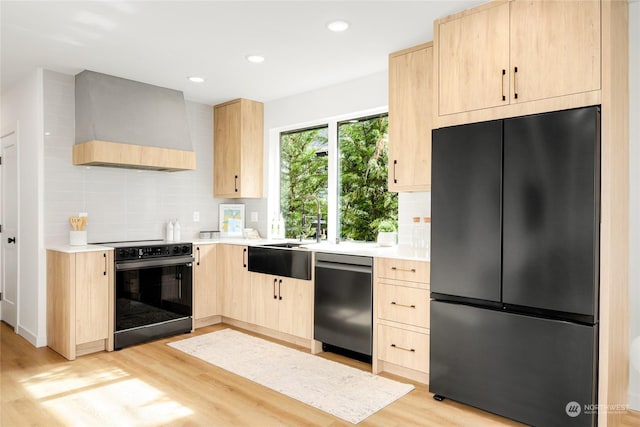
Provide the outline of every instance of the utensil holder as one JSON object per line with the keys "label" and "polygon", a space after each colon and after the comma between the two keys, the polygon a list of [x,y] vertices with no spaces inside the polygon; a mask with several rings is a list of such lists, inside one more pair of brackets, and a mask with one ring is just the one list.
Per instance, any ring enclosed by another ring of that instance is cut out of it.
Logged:
{"label": "utensil holder", "polygon": [[75,246],[82,246],[87,245],[87,232],[85,231],[75,231],[71,230],[69,236],[69,244]]}

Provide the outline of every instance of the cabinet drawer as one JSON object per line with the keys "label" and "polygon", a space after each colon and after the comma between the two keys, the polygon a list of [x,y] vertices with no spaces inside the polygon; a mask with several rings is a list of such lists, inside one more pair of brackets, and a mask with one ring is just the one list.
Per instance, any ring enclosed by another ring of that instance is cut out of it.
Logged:
{"label": "cabinet drawer", "polygon": [[[425,261],[414,261],[389,258],[378,258],[377,269],[376,273],[377,277],[414,282],[425,284],[429,283],[430,269],[430,263]],[[423,288],[427,286],[419,286]]]}
{"label": "cabinet drawer", "polygon": [[430,296],[429,291],[424,289],[382,284],[378,288],[378,317],[382,319],[403,323],[425,328],[429,328],[429,318]]}
{"label": "cabinet drawer", "polygon": [[427,373],[429,368],[429,335],[405,330],[384,325],[378,325],[378,359],[422,372]]}

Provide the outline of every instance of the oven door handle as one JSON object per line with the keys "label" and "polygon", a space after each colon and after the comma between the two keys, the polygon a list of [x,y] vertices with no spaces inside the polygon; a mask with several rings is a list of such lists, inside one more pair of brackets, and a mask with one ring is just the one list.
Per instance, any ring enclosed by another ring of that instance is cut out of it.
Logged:
{"label": "oven door handle", "polygon": [[145,260],[125,261],[115,264],[116,271],[123,271],[155,267],[166,267],[186,264],[187,267],[191,267],[194,260],[194,256],[182,256],[180,257],[174,257],[158,259]]}

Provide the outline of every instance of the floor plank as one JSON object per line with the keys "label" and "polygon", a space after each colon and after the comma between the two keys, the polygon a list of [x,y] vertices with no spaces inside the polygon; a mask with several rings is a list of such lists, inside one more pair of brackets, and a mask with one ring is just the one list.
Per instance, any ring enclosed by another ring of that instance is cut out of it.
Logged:
{"label": "floor plank", "polygon": [[[347,422],[174,349],[165,344],[187,337],[182,335],[109,353],[103,352],[84,356],[71,363],[48,348],[35,349],[5,324],[0,327],[1,343],[1,426],[280,426],[351,426]],[[415,390],[363,421],[358,426],[516,426],[521,424],[452,401],[436,402],[426,386],[416,382]],[[329,353],[322,353],[321,357],[351,365],[359,369],[370,370],[370,365]],[[626,426],[640,425],[640,415],[631,412],[623,418]],[[194,336],[230,327],[226,325],[215,325],[195,331]],[[407,381],[390,375],[384,375],[390,378]]]}

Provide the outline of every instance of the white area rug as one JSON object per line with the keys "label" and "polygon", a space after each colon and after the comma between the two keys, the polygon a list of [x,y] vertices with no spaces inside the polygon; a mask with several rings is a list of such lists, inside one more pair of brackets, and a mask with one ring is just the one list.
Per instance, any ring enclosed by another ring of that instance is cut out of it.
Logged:
{"label": "white area rug", "polygon": [[413,385],[405,384],[385,378],[258,338],[230,329],[218,331],[167,344],[172,347],[281,393],[350,422],[356,424],[414,389]]}

